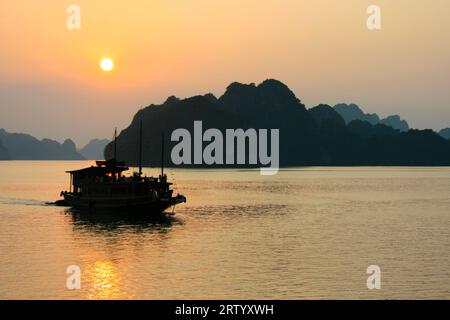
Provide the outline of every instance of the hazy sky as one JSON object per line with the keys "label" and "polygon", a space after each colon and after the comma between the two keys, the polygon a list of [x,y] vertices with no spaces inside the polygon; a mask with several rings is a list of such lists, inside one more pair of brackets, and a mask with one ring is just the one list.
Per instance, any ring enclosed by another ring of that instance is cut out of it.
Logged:
{"label": "hazy sky", "polygon": [[[375,112],[382,116],[398,113],[414,127],[439,129],[450,125],[450,1],[446,0],[313,0],[136,0],[130,1],[74,0],[70,1],[40,0],[1,0],[0,6],[0,126],[12,132],[27,132],[40,138],[47,137],[59,140],[70,137],[78,144],[83,144],[92,138],[111,138],[114,128],[125,129],[139,108],[148,104],[163,102],[168,95],[184,97],[211,92],[220,96],[230,82],[259,83],[268,77],[285,82],[308,107],[323,103],[355,102],[367,112]],[[371,3],[381,7],[382,31],[369,31],[366,25],[367,8]],[[81,7],[81,30],[68,30],[66,9],[71,3]],[[99,69],[99,60],[106,55],[115,61],[115,69],[108,74]]]}

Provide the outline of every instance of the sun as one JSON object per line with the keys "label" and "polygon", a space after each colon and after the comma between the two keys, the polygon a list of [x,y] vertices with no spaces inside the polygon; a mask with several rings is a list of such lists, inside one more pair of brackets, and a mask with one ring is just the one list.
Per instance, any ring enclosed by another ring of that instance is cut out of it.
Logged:
{"label": "sun", "polygon": [[111,71],[114,67],[114,63],[112,59],[108,58],[103,58],[100,63],[100,67],[103,71],[107,72]]}

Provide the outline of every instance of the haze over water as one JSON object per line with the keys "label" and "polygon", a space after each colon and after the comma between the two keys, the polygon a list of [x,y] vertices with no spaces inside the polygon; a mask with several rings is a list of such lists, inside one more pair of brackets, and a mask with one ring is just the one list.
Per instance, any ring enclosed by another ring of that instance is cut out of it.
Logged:
{"label": "haze over water", "polygon": [[[258,170],[168,170],[169,180],[175,180],[175,191],[187,196],[188,202],[175,208],[176,216],[157,219],[138,218],[132,219],[74,213],[66,208],[44,205],[59,198],[60,191],[69,189],[69,180],[64,171],[90,165],[87,161],[7,161],[0,164],[0,298],[63,299],[219,299],[224,298],[247,299],[379,298],[383,299],[418,298],[450,298],[450,251],[450,168],[292,168],[281,171],[277,176],[261,177]],[[73,264],[80,265],[82,289],[66,290],[66,267]],[[382,273],[382,290],[368,290],[366,269],[369,265],[379,265]],[[145,169],[146,174],[158,174],[157,169]]]}

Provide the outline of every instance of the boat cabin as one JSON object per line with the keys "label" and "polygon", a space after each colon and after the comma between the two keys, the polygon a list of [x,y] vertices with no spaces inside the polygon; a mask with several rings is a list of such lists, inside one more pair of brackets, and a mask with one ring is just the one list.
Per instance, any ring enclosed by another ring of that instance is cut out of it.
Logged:
{"label": "boat cabin", "polygon": [[125,166],[123,162],[118,162],[114,160],[109,160],[105,161],[96,161],[96,166],[93,166],[77,170],[67,171],[70,175],[70,192],[77,193],[81,193],[81,189],[91,184],[107,183],[111,183],[116,182],[121,180],[122,176],[122,172],[129,170],[128,166]]}
{"label": "boat cabin", "polygon": [[130,169],[122,162],[118,162],[114,160],[96,161],[96,166],[93,166],[77,170],[67,171],[70,175],[70,193],[75,195],[92,196],[127,196],[131,195],[138,196],[142,196],[150,194],[154,194],[164,196],[171,196],[172,192],[170,188],[171,183],[167,182],[167,176],[162,174],[159,178],[149,177],[143,177],[137,173],[131,176],[126,176],[122,173]]}

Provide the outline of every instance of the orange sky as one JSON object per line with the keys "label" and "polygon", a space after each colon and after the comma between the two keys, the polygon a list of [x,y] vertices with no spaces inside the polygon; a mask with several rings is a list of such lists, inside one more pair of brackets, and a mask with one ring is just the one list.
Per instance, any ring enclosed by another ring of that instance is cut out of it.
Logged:
{"label": "orange sky", "polygon": [[[407,119],[413,127],[450,128],[450,25],[448,0],[421,1],[392,0],[317,0],[313,1],[291,0],[180,0],[86,1],[21,0],[0,2],[0,36],[3,44],[0,53],[0,126],[10,131],[27,132],[40,138],[47,137],[59,140],[69,137],[81,145],[91,138],[111,137],[114,127],[125,128],[139,107],[153,103],[159,103],[172,94],[181,97],[210,92],[220,96],[231,81],[260,82],[267,78],[275,78],[285,82],[308,107],[321,103],[356,102],[368,112],[376,112],[383,116],[396,113]],[[366,26],[366,9],[371,4],[380,5],[382,12],[382,31],[369,31]],[[67,30],[66,25],[68,4],[77,4],[81,9],[81,30]],[[107,75],[98,68],[99,60],[105,56],[111,57],[117,67]]]}

